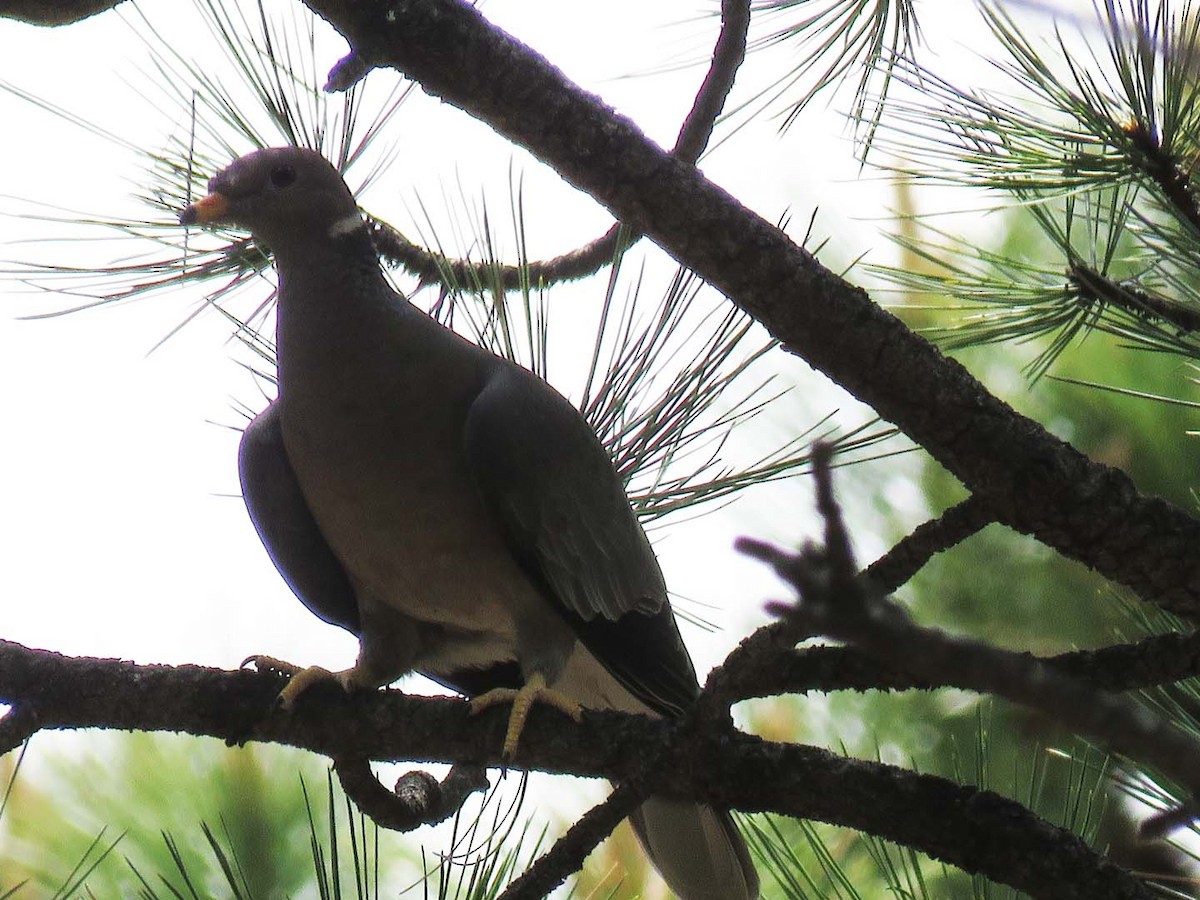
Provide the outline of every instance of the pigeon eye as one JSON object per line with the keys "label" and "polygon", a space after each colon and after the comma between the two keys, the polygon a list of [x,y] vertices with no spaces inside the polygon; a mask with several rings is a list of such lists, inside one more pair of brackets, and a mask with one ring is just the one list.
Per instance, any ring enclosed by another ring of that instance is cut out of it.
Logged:
{"label": "pigeon eye", "polygon": [[294,168],[289,165],[283,165],[274,169],[270,175],[270,180],[273,186],[280,188],[284,188],[289,186],[295,182],[296,178],[296,174]]}

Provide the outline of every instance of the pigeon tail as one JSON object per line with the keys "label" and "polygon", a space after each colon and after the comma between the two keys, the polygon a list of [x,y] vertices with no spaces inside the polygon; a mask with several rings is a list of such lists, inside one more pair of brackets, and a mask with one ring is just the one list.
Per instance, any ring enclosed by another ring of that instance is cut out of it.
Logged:
{"label": "pigeon tail", "polygon": [[746,845],[728,813],[690,802],[651,797],[630,818],[630,822],[645,852],[673,892],[682,900],[758,900],[759,882]]}

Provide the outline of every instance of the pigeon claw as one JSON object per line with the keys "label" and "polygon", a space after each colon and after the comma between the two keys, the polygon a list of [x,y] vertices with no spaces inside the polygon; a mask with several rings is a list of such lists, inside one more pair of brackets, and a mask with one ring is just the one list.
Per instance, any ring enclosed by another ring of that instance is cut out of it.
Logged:
{"label": "pigeon claw", "polygon": [[291,676],[287,684],[280,692],[275,701],[283,710],[291,710],[299,697],[313,685],[326,681],[332,681],[340,685],[347,694],[360,687],[356,668],[334,672],[320,666],[301,667],[289,662],[265,655],[255,655],[249,657],[241,663],[242,668],[252,662],[259,671],[272,670]]}
{"label": "pigeon claw", "polygon": [[256,654],[247,657],[240,663],[239,668],[245,668],[253,663],[257,671],[274,671],[292,676],[301,670],[300,666],[272,656],[260,654]]}
{"label": "pigeon claw", "polygon": [[514,755],[529,713],[536,701],[556,708],[577,722],[581,721],[583,711],[580,704],[549,688],[541,674],[536,674],[519,690],[508,688],[495,688],[470,700],[470,714],[475,715],[493,706],[508,703],[512,705],[502,752],[505,759],[511,759]]}

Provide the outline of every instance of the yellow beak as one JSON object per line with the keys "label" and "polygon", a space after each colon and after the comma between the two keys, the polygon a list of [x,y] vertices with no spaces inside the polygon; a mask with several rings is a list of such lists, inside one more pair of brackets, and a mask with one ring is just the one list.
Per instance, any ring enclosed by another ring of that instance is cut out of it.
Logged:
{"label": "yellow beak", "polygon": [[222,220],[228,212],[229,204],[227,199],[219,193],[211,193],[200,200],[190,205],[181,212],[179,220],[182,225],[200,224],[208,224]]}

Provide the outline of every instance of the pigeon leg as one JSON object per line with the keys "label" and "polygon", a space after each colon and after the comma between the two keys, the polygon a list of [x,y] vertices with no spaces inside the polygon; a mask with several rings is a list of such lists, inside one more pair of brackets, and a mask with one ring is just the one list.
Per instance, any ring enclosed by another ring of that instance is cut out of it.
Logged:
{"label": "pigeon leg", "polygon": [[287,684],[279,694],[277,700],[282,709],[290,710],[299,696],[315,684],[325,681],[333,681],[341,686],[346,693],[350,693],[358,689],[371,686],[368,681],[362,678],[357,666],[342,671],[334,672],[320,666],[301,667],[289,662],[266,655],[252,655],[242,662],[242,668],[251,663],[259,670],[271,669],[292,676]]}
{"label": "pigeon leg", "polygon": [[540,673],[535,673],[523,687],[518,690],[507,688],[497,688],[473,698],[470,703],[470,714],[475,715],[492,706],[508,703],[512,705],[503,748],[503,756],[510,759],[514,754],[528,715],[534,703],[540,701],[561,711],[577,722],[581,721],[582,711],[580,704],[549,688]]}

